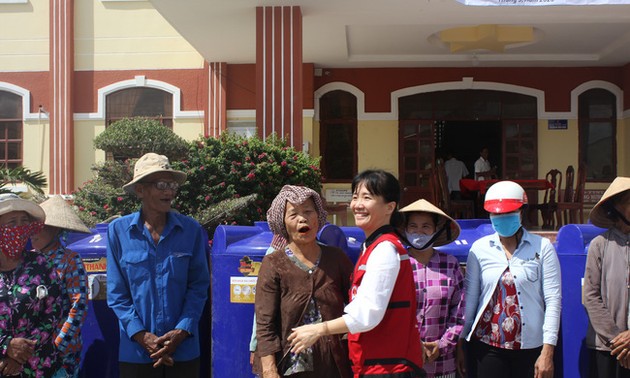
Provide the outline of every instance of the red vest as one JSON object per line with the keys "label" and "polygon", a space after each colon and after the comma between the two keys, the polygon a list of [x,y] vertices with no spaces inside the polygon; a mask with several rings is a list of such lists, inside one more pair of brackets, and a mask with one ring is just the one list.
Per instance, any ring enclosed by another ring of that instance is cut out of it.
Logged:
{"label": "red vest", "polygon": [[381,377],[396,377],[398,373],[407,373],[417,371],[422,375],[422,349],[416,316],[417,301],[412,269],[406,249],[394,233],[385,233],[376,238],[359,258],[354,268],[350,298],[353,299],[365,273],[365,267],[372,251],[381,242],[388,241],[394,244],[401,260],[399,273],[397,277],[392,295],[383,319],[377,326],[368,332],[352,334],[348,334],[349,353],[355,377],[374,375]]}

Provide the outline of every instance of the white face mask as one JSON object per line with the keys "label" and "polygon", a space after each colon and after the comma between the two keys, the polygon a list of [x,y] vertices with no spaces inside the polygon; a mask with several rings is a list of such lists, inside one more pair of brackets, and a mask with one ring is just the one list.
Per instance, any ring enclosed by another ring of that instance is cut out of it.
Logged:
{"label": "white face mask", "polygon": [[406,237],[410,244],[416,249],[420,250],[424,250],[430,248],[434,242],[430,240],[433,238],[435,234],[428,235],[416,233],[412,233],[406,232]]}

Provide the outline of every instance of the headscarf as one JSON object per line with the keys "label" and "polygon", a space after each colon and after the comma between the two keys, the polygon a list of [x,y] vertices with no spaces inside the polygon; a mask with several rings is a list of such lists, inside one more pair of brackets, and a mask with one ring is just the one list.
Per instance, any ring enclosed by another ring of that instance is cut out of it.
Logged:
{"label": "headscarf", "polygon": [[325,225],[327,213],[324,209],[320,195],[312,189],[303,186],[285,185],[274,199],[270,207],[267,212],[267,219],[270,229],[274,233],[282,236],[288,241],[288,234],[284,222],[286,207],[287,202],[297,205],[304,203],[308,198],[312,198],[318,213],[318,229],[320,229]]}

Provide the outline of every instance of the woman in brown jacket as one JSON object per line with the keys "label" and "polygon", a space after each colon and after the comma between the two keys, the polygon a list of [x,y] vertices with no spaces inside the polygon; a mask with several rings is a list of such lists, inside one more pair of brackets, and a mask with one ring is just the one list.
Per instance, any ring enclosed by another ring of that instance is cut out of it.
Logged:
{"label": "woman in brown jacket", "polygon": [[294,377],[340,378],[351,377],[347,348],[340,335],[332,335],[322,338],[310,348],[298,354],[291,353],[287,338],[293,328],[301,325],[317,323],[337,318],[343,314],[344,304],[348,302],[349,287],[353,264],[341,249],[319,245],[316,240],[317,231],[325,224],[326,216],[320,196],[314,191],[306,187],[285,185],[275,199],[267,213],[268,223],[272,231],[285,237],[288,243],[284,250],[278,250],[264,257],[256,286],[257,354],[261,360],[263,378]]}

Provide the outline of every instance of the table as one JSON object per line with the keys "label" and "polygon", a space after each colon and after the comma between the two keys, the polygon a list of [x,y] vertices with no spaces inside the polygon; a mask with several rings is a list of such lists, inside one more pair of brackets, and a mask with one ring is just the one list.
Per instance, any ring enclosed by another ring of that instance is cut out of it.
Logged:
{"label": "table", "polygon": [[[475,205],[477,214],[486,213],[483,209],[483,199],[488,188],[495,183],[501,181],[496,179],[490,180],[482,180],[478,181],[473,179],[460,179],[460,189],[462,196],[476,198]],[[551,182],[544,179],[522,179],[520,180],[509,180],[517,183],[522,186],[524,190],[543,190],[555,188],[554,187]],[[538,225],[538,219],[531,219],[536,213],[529,208],[524,215],[523,224],[527,227],[531,225]]]}
{"label": "table", "polygon": [[[472,179],[461,179],[459,183],[462,195],[471,195],[475,192],[479,192],[480,195],[484,195],[489,187],[495,183],[501,181],[496,179],[490,180],[480,180],[480,181]],[[522,186],[524,190],[541,190],[552,189],[554,186],[548,181],[544,179],[528,179],[526,180],[510,180]]]}

